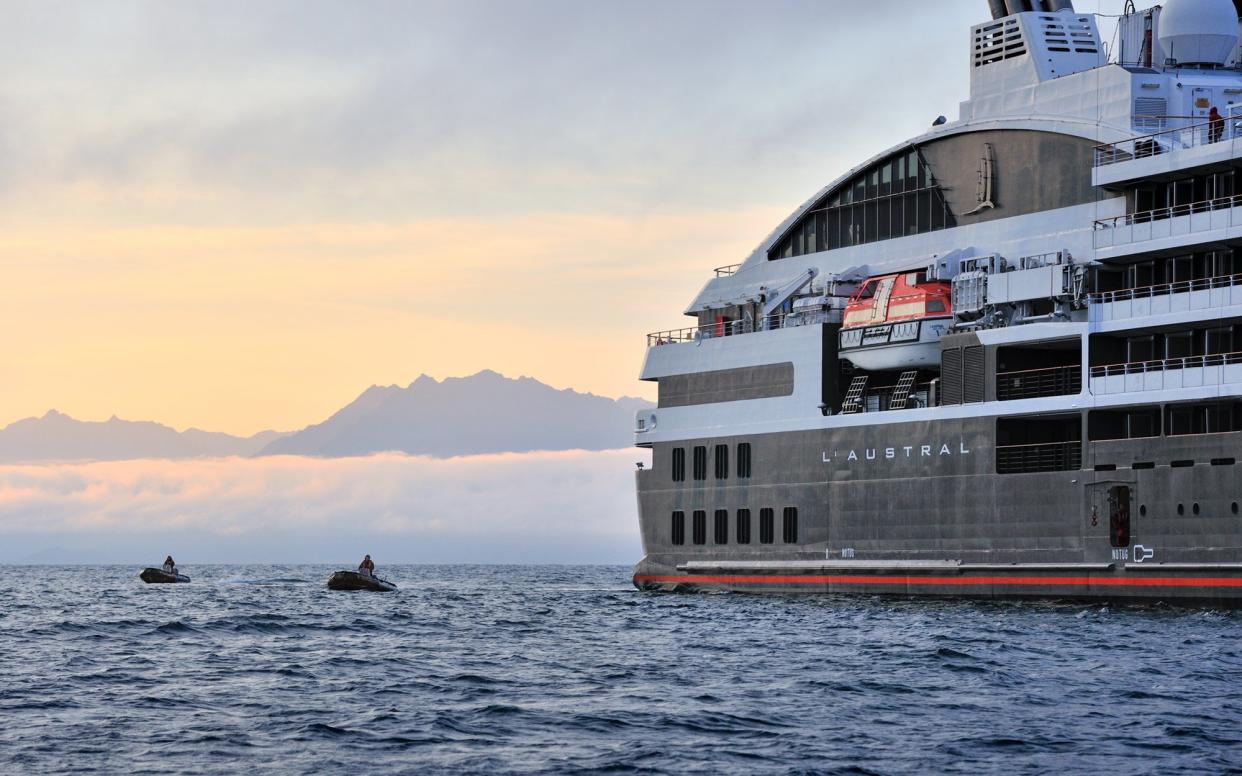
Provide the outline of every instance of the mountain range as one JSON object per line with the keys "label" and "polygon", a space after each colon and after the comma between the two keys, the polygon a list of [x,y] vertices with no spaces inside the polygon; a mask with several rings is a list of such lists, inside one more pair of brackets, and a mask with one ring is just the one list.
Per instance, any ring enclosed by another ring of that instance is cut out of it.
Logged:
{"label": "mountain range", "polygon": [[103,422],[81,421],[52,409],[41,417],[19,420],[0,430],[0,462],[9,463],[42,461],[119,460],[138,458],[181,458],[255,455],[283,434],[267,431],[247,437],[190,429],[181,432],[156,422],[123,420],[115,417]]}
{"label": "mountain range", "polygon": [[112,419],[104,422],[79,421],[52,409],[42,417],[20,420],[0,429],[0,463],[158,458],[174,459],[231,456],[292,455],[343,457],[390,451],[441,457],[488,453],[575,449],[600,450],[632,446],[633,418],[635,411],[653,406],[639,398],[611,399],[568,389],[558,390],[529,377],[509,378],[487,369],[472,376],[438,381],[424,374],[408,386],[371,386],[352,402],[322,422],[291,433],[266,431],[247,437],[190,429],[182,432],[156,422]]}

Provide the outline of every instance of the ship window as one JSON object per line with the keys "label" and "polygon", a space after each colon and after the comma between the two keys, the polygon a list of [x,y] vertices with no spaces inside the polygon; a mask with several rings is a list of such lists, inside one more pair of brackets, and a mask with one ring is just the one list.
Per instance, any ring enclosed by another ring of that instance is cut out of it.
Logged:
{"label": "ship window", "polygon": [[943,301],[938,299],[932,299],[927,301],[926,308],[927,313],[944,313],[946,309]]}
{"label": "ship window", "polygon": [[1194,502],[1192,506],[1192,513],[1197,517],[1200,513],[1200,506],[1198,502]]}
{"label": "ship window", "polygon": [[674,511],[671,517],[671,540],[673,545],[685,545],[685,516],[683,511]]}
{"label": "ship window", "polygon": [[737,451],[737,476],[740,478],[749,478],[751,475],[751,447],[750,443],[739,443]]}
{"label": "ship window", "polygon": [[1185,512],[1183,504],[1179,503],[1177,506],[1177,514],[1180,516],[1184,516]]}
{"label": "ship window", "polygon": [[672,478],[674,482],[680,482],[685,480],[685,448],[674,448],[672,451]]}
{"label": "ship window", "polygon": [[1126,269],[1126,282],[1127,288],[1146,288],[1155,285],[1155,271],[1154,262],[1148,261],[1128,265]]}
{"label": "ship window", "polygon": [[1145,517],[1147,514],[1147,508],[1145,504],[1141,504],[1139,508],[1139,515]]}
{"label": "ship window", "polygon": [[707,540],[706,511],[702,510],[695,510],[693,513],[692,528],[692,540],[695,545],[705,545]]}
{"label": "ship window", "polygon": [[1127,361],[1132,362],[1142,362],[1154,360],[1156,356],[1155,349],[1155,341],[1153,336],[1147,336],[1133,337],[1127,338]]}
{"label": "ship window", "polygon": [[798,510],[794,507],[786,507],[783,511],[783,542],[787,544],[796,544],[798,541]]}
{"label": "ship window", "polygon": [[1194,355],[1193,340],[1193,336],[1191,332],[1176,332],[1165,335],[1165,358],[1169,359],[1190,357]]}
{"label": "ship window", "polygon": [[1204,332],[1205,340],[1205,353],[1208,355],[1224,354],[1232,352],[1232,329],[1228,327],[1209,329]]}
{"label": "ship window", "polygon": [[761,508],[759,518],[759,542],[762,544],[770,544],[774,543],[774,510],[770,508]]}
{"label": "ship window", "polygon": [[1146,407],[1117,410],[1096,410],[1090,412],[1088,420],[1088,434],[1091,441],[1113,440],[1158,437],[1161,432],[1159,407]]}
{"label": "ship window", "polygon": [[715,476],[716,480],[723,480],[728,478],[729,467],[728,456],[728,445],[720,444],[715,446],[715,458],[714,462]]}
{"label": "ship window", "polygon": [[1239,506],[1237,501],[1231,503],[1231,510],[1232,514],[1237,515],[1239,514]]}
{"label": "ship window", "polygon": [[749,544],[751,540],[751,513],[749,509],[738,509],[736,515],[736,543],[741,544]]}
{"label": "ship window", "polygon": [[714,514],[714,543],[720,545],[728,544],[728,510],[716,510]]}
{"label": "ship window", "polygon": [[957,224],[940,191],[939,186],[916,149],[902,155],[886,159],[861,172],[810,206],[769,250],[768,259],[774,260],[948,228]]}
{"label": "ship window", "polygon": [[1173,405],[1168,406],[1166,414],[1166,433],[1171,436],[1233,432],[1242,430],[1242,407],[1236,402],[1222,402],[1218,403]]}
{"label": "ship window", "polygon": [[707,451],[705,446],[695,446],[693,452],[693,476],[694,480],[699,481],[705,480],[707,470],[706,463]]}

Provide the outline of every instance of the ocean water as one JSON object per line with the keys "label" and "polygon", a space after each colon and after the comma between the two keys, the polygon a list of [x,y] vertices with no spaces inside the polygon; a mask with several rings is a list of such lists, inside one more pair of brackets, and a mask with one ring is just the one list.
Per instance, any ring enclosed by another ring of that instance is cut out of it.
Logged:
{"label": "ocean water", "polygon": [[733,594],[670,595],[636,592],[624,567],[380,567],[402,589],[393,595],[326,591],[329,566],[186,566],[190,585],[143,585],[131,567],[0,567],[0,773],[115,772],[233,773],[259,769],[281,773],[865,773],[1222,772],[1242,770],[1242,612],[1195,609]]}

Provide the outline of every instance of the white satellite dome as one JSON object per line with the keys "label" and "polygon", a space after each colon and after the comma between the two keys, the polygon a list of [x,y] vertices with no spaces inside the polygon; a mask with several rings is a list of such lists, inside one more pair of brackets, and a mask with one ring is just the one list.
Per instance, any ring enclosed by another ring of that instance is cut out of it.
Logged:
{"label": "white satellite dome", "polygon": [[1224,65],[1238,43],[1239,29],[1238,13],[1233,0],[1166,0],[1159,18],[1159,40],[1166,57],[1177,61],[1178,65]]}

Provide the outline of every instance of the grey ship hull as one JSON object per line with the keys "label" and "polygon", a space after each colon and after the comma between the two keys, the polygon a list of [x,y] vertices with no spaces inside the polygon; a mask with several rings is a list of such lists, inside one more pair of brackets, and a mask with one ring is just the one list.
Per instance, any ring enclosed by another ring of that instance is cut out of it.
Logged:
{"label": "grey ship hull", "polygon": [[[887,594],[990,598],[1019,597],[1231,603],[1242,600],[1242,489],[1235,461],[1242,458],[1242,433],[1083,443],[1076,466],[1058,471],[998,474],[994,417],[971,418],[655,444],[652,469],[638,472],[638,490],[645,558],[634,568],[634,585],[645,590],[685,591],[706,590]],[[732,451],[740,441],[752,444],[753,477],[673,481],[669,466],[672,448],[727,444]],[[758,526],[752,525],[750,543],[738,544],[737,511],[748,509],[754,522],[764,507],[775,511],[771,543],[760,543]],[[797,541],[782,542],[782,515],[789,506],[797,509]],[[670,517],[677,511],[685,516],[683,543],[674,545]],[[694,536],[695,511],[706,514],[706,536]],[[726,512],[726,535],[714,535],[716,511]]]}

